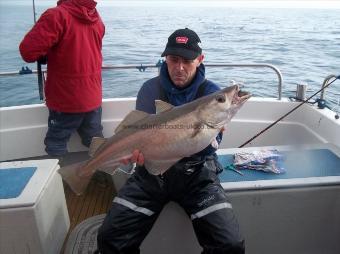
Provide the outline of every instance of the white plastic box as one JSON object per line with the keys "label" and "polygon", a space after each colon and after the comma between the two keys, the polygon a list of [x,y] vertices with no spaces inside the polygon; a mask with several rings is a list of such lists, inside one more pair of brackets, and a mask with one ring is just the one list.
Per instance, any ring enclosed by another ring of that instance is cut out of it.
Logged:
{"label": "white plastic box", "polygon": [[[39,160],[8,162],[0,163],[0,170],[6,170],[7,173],[10,170],[17,170],[31,168],[35,168],[34,174],[30,177],[19,195],[15,197],[1,195],[0,204],[0,254],[12,254],[17,253],[24,254],[28,253],[43,254],[59,254],[68,231],[70,224],[66,203],[62,181],[60,176],[57,172],[58,167],[58,160],[48,160]],[[13,180],[12,176],[9,180]],[[1,179],[2,182],[6,179]]]}

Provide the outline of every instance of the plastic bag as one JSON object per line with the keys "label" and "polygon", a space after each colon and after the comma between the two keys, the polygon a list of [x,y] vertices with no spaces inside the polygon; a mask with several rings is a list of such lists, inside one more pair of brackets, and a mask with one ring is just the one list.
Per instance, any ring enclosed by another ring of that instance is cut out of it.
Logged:
{"label": "plastic bag", "polygon": [[277,149],[268,150],[262,149],[264,150],[260,150],[249,152],[239,152],[234,154],[234,166],[239,170],[244,169],[248,169],[261,170],[266,172],[270,172],[278,174],[284,173],[285,171],[282,164],[283,164],[284,157]]}

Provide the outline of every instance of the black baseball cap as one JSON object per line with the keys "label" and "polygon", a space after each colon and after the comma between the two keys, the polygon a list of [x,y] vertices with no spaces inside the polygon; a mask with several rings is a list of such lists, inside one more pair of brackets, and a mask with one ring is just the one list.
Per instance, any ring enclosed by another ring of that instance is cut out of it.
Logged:
{"label": "black baseball cap", "polygon": [[197,34],[192,30],[186,28],[184,29],[179,29],[174,32],[169,36],[167,44],[165,49],[161,56],[174,55],[182,57],[189,60],[192,60],[198,57],[202,53],[202,49],[200,48],[199,44],[201,41]]}

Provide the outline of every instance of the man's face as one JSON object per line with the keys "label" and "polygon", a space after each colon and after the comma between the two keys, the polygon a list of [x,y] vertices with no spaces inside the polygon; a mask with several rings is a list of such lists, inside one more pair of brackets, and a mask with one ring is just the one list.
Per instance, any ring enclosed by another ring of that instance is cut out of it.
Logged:
{"label": "man's face", "polygon": [[167,57],[166,55],[166,60],[168,68],[168,71],[170,78],[175,85],[182,88],[188,86],[191,82],[195,76],[197,69],[198,66],[202,63],[204,56],[202,55],[198,56],[196,59],[192,60],[184,59],[183,57],[172,55],[168,55]]}

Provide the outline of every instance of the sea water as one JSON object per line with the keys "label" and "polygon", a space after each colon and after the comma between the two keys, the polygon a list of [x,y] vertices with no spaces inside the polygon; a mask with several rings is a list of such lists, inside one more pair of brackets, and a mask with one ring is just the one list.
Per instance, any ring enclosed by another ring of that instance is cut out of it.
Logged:
{"label": "sea water", "polygon": [[[200,37],[206,64],[222,63],[229,64],[272,64],[279,68],[283,75],[283,97],[295,96],[296,84],[308,83],[307,96],[319,90],[325,77],[331,74],[340,75],[340,8],[328,7],[324,4],[311,9],[306,3],[298,6],[294,4],[280,8],[274,4],[269,8],[261,4],[249,6],[239,4],[229,5],[222,2],[200,1],[191,2],[175,1],[168,2],[162,1],[128,1],[122,2],[98,0],[97,6],[106,27],[106,32],[103,43],[103,65],[127,65],[156,64],[160,59],[169,35],[176,29],[188,27],[196,31]],[[8,1],[0,0],[0,24],[1,28],[0,51],[1,59],[0,72],[19,71],[23,65],[36,70],[36,64],[27,64],[21,58],[17,46],[33,24],[32,1]],[[276,74],[269,69],[251,68],[206,68],[206,76],[223,87],[229,85],[232,80],[243,83],[244,89],[252,92],[255,96],[278,97],[278,82]],[[103,90],[104,98],[119,97],[134,97],[143,82],[157,74],[157,69],[149,68],[142,72],[136,70],[103,70]],[[32,74],[9,77],[0,77],[0,107],[39,103],[37,76]],[[336,80],[326,91],[325,97],[332,108],[338,106],[340,95],[340,81]],[[56,1],[48,1],[36,0],[36,18],[40,16],[44,10],[55,5]]]}

